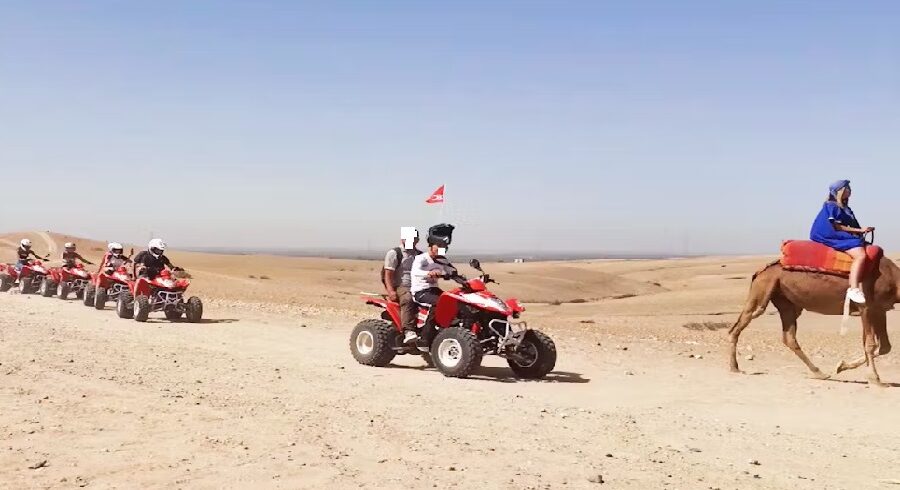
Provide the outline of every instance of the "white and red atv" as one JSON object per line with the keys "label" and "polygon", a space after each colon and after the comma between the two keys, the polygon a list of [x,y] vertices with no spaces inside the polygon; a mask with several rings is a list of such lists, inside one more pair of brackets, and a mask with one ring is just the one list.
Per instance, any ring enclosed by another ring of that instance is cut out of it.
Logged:
{"label": "white and red atv", "polygon": [[39,290],[40,294],[45,297],[50,297],[56,294],[60,299],[67,300],[70,293],[74,293],[77,299],[81,299],[85,293],[85,289],[90,283],[90,274],[84,269],[84,265],[80,263],[73,266],[63,266],[55,268],[51,268],[48,275],[44,277]]}
{"label": "white and red atv", "polygon": [[174,321],[179,320],[184,316],[188,322],[196,323],[201,321],[203,313],[203,305],[201,299],[197,297],[190,297],[186,302],[184,298],[186,290],[190,284],[189,280],[176,278],[168,270],[164,270],[151,279],[142,275],[130,285],[130,289],[121,291],[118,296],[117,305],[117,313],[120,318],[132,318],[139,322],[146,322],[150,313],[157,311],[163,311],[167,320]]}
{"label": "white and red atv", "polygon": [[92,307],[102,311],[108,301],[118,302],[118,298],[123,292],[130,294],[133,288],[133,279],[126,267],[122,266],[117,268],[107,267],[92,276],[91,283],[86,287],[83,302],[85,306]]}
{"label": "white and red atv", "polygon": [[527,323],[518,319],[524,308],[516,299],[503,300],[487,290],[486,283],[497,283],[481,270],[480,262],[473,259],[469,264],[482,274],[478,278],[470,280],[456,273],[444,277],[460,284],[459,288],[443,292],[430,318],[428,308],[421,307],[418,317],[419,341],[414,345],[404,345],[400,316],[399,304],[387,300],[384,295],[368,295],[364,297],[367,303],[383,309],[380,319],[365,319],[355,327],[350,338],[350,348],[353,356],[361,364],[373,366],[386,366],[398,354],[421,355],[445,376],[465,378],[480,366],[483,355],[497,355],[506,359],[509,366],[517,377],[525,379],[540,379],[555,368],[557,353],[553,340],[542,332],[528,328]]}

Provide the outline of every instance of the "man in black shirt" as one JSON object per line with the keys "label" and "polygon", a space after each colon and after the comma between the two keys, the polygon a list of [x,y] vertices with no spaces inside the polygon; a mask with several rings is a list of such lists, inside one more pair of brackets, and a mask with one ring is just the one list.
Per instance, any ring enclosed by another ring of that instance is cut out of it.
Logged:
{"label": "man in black shirt", "polygon": [[[148,245],[148,249],[139,253],[134,259],[134,277],[138,277],[138,275],[142,275],[152,279],[154,278],[167,267],[172,270],[180,270],[180,268],[174,266],[168,258],[164,254],[166,244],[160,239],[152,239]],[[142,268],[138,269],[139,265]]]}

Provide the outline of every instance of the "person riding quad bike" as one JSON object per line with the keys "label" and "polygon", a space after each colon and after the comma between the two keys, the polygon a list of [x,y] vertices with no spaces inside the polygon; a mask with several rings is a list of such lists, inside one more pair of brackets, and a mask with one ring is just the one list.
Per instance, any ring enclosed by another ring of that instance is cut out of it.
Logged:
{"label": "person riding quad bike", "polygon": [[174,266],[164,253],[167,246],[163,240],[159,239],[154,239],[149,242],[147,250],[141,252],[134,258],[133,273],[134,277],[144,276],[150,279],[154,278],[167,268],[172,271],[182,271],[182,268]]}
{"label": "person riding quad bike", "polygon": [[76,250],[76,245],[70,241],[64,244],[64,251],[62,254],[61,258],[63,262],[63,267],[68,268],[73,268],[77,266],[76,259],[85,264],[92,265],[94,264],[81,256]]}
{"label": "person riding quad bike", "polygon": [[[429,307],[429,315],[425,325],[430,324],[433,319],[434,307],[443,292],[437,285],[438,279],[451,276],[456,273],[456,269],[445,256],[452,239],[453,225],[445,224],[431,226],[427,239],[428,247],[426,252],[415,257],[412,263],[410,274],[411,280],[410,288],[414,301],[420,305]],[[414,332],[407,331],[404,338],[404,343],[410,343],[418,340]]]}
{"label": "person riding quad bike", "polygon": [[101,260],[99,271],[102,272],[105,270],[115,270],[128,264],[131,260],[130,255],[125,257],[123,244],[115,242],[110,242],[107,247],[108,251]]}
{"label": "person riding quad bike", "polygon": [[15,267],[16,271],[21,271],[23,266],[27,264],[32,256],[36,259],[49,260],[49,255],[42,257],[36,254],[32,249],[32,242],[28,239],[22,239],[17,250],[17,261]]}

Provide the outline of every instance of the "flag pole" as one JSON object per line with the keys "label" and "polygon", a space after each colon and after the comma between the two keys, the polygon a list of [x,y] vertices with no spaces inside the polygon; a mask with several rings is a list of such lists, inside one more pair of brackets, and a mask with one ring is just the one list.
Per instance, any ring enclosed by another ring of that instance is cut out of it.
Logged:
{"label": "flag pole", "polygon": [[444,185],[444,196],[442,200],[441,201],[439,212],[439,223],[443,223],[444,221],[444,208],[446,200],[446,188]]}

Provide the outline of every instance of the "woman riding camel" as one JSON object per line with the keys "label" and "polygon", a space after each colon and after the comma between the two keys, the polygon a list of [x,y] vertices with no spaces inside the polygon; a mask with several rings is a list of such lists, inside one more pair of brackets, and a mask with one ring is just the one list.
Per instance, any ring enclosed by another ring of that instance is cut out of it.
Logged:
{"label": "woman riding camel", "polygon": [[825,245],[838,251],[849,254],[853,259],[849,279],[849,288],[847,292],[847,297],[854,302],[860,304],[865,304],[865,297],[860,287],[861,278],[866,258],[864,234],[874,231],[873,227],[862,228],[849,205],[851,190],[849,180],[841,180],[832,184],[829,188],[829,196],[815,220],[810,233],[811,240]]}

